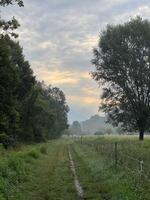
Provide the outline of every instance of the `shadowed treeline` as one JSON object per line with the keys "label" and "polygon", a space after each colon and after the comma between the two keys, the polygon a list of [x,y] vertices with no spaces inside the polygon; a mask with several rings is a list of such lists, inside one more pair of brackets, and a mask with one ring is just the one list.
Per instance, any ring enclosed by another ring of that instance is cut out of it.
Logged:
{"label": "shadowed treeline", "polygon": [[[9,146],[15,146],[17,142],[37,142],[44,141],[47,139],[59,137],[64,129],[67,127],[67,118],[68,106],[66,105],[66,101],[64,93],[58,88],[54,88],[50,86],[45,86],[44,82],[41,83],[37,81],[30,66],[29,62],[25,60],[22,47],[20,47],[19,42],[15,40],[18,36],[15,32],[19,25],[18,21],[13,17],[13,20],[6,21],[0,18],[0,87],[0,141],[6,148]],[[0,2],[0,6],[3,7],[10,5],[8,4],[18,3],[19,6],[23,6],[23,1],[4,1],[6,0]]]}

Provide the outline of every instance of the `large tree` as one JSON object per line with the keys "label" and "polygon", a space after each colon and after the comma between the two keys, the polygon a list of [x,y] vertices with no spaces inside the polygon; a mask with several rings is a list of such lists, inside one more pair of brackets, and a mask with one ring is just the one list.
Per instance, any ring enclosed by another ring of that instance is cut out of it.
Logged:
{"label": "large tree", "polygon": [[98,47],[94,49],[94,58],[92,62],[96,69],[92,74],[93,78],[101,85],[103,85],[103,91],[100,108],[101,109],[108,114],[108,120],[115,125],[121,124],[125,129],[130,130],[139,130],[139,139],[143,140],[144,136],[144,132],[149,129],[150,111],[150,22],[147,20],[143,20],[139,17],[134,18],[136,19],[131,19],[130,21],[120,25],[108,25],[106,29],[101,33],[99,42]]}
{"label": "large tree", "polygon": [[61,136],[63,130],[68,127],[67,120],[67,114],[69,109],[66,103],[66,99],[64,93],[58,88],[49,86],[47,87],[44,83],[40,83],[36,81],[29,63],[24,59],[23,51],[18,42],[13,40],[7,35],[2,35],[0,38],[0,98],[0,134],[5,134],[16,140],[17,139],[23,141],[43,141],[46,139],[55,138]]}
{"label": "large tree", "polygon": [[0,67],[0,121],[0,133],[5,133],[14,137],[18,136],[17,132],[20,132],[21,125],[20,122],[20,118],[21,120],[23,114],[23,110],[22,108],[25,100],[28,96],[32,89],[35,83],[35,78],[28,62],[24,59],[24,55],[23,54],[22,49],[19,44],[19,43],[14,41],[7,35],[3,36],[3,34],[0,38],[0,60],[1,58]]}
{"label": "large tree", "polygon": [[56,138],[60,137],[65,129],[68,128],[67,114],[69,110],[68,105],[67,107],[65,96],[63,92],[58,88],[49,86],[45,86],[44,82],[40,83],[41,82],[37,82],[34,87],[31,93],[26,99],[24,103],[24,114],[22,120],[23,130],[22,139],[25,141],[42,141],[46,139],[49,139]]}

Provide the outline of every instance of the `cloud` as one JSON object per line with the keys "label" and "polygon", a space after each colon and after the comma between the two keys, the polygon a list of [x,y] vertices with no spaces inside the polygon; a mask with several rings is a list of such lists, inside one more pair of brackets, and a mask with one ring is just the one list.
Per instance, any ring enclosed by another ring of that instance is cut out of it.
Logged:
{"label": "cloud", "polygon": [[92,79],[89,74],[89,72],[95,69],[91,64],[92,52],[93,47],[97,46],[100,32],[104,29],[107,24],[116,24],[125,22],[135,15],[140,15],[144,18],[150,19],[150,0],[144,0],[88,0],[84,1],[78,0],[43,0],[45,1],[37,0],[24,0],[25,8],[20,8],[17,6],[10,6],[7,8],[3,8],[1,12],[2,16],[8,19],[15,15],[20,22],[21,26],[18,30],[20,36],[19,38],[20,42],[23,47],[25,56],[30,62],[35,75],[36,75],[38,80],[44,80],[48,84],[60,87],[65,92],[70,108],[69,117],[70,121],[77,119],[82,120],[97,112],[99,101],[99,97],[102,91]]}
{"label": "cloud", "polygon": [[80,104],[85,106],[85,105],[89,106],[87,105],[94,105],[92,104],[97,105],[99,104],[99,100],[93,97],[87,96],[82,96],[76,95],[78,96],[70,96],[69,95],[68,100],[73,102],[80,103]]}
{"label": "cloud", "polygon": [[56,44],[50,41],[45,41],[40,43],[39,42],[38,48],[43,49],[48,49],[46,50],[50,49],[48,50],[56,49],[57,45],[56,47]]}
{"label": "cloud", "polygon": [[37,75],[38,79],[43,80],[48,84],[57,85],[59,86],[63,84],[75,85],[76,84],[79,82],[79,78],[75,75],[74,77],[74,73],[67,71],[60,71],[57,69],[53,71],[52,70],[50,71],[46,68],[39,68],[35,69],[35,74]]}
{"label": "cloud", "polygon": [[[60,70],[57,68],[51,68],[51,70],[50,71],[48,67],[38,67],[40,68],[35,67],[34,70],[35,75],[36,75],[39,80],[43,80],[48,84],[56,85],[59,86],[67,84],[71,85],[75,85],[76,87],[78,84],[80,88],[80,82],[84,80],[89,79],[90,77],[89,73],[85,72],[81,72],[80,74],[76,72],[72,71]],[[57,63],[56,61],[55,64]]]}

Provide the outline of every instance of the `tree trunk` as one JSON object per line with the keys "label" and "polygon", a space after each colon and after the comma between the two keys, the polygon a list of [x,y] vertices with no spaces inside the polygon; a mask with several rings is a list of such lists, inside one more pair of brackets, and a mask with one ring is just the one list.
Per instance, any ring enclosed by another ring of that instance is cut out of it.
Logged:
{"label": "tree trunk", "polygon": [[144,140],[144,131],[142,130],[140,130],[139,135],[139,140],[142,141]]}

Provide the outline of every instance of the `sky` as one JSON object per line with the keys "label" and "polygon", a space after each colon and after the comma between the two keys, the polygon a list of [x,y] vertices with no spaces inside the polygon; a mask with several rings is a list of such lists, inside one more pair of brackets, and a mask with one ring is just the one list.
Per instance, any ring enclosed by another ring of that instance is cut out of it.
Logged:
{"label": "sky", "polygon": [[101,112],[98,112],[98,108],[100,101],[100,97],[102,90],[102,86],[100,86],[91,78],[90,73],[94,68],[91,63],[91,60],[93,56],[92,52],[93,48],[97,46],[101,31],[104,30],[107,24],[114,24],[123,23],[136,16],[139,15],[145,19],[146,18],[150,20],[150,0],[41,0],[24,0],[24,7],[20,8],[17,6],[10,6],[1,9],[1,13],[2,17],[8,19],[15,15],[21,25],[21,26],[18,30],[20,43],[22,47],[26,58],[30,63],[35,75],[38,80],[44,80],[47,85],[50,84],[58,87],[63,90],[66,96],[67,102],[70,108],[69,117],[69,121],[70,123],[75,120],[82,121],[87,119],[94,114],[105,115]]}

